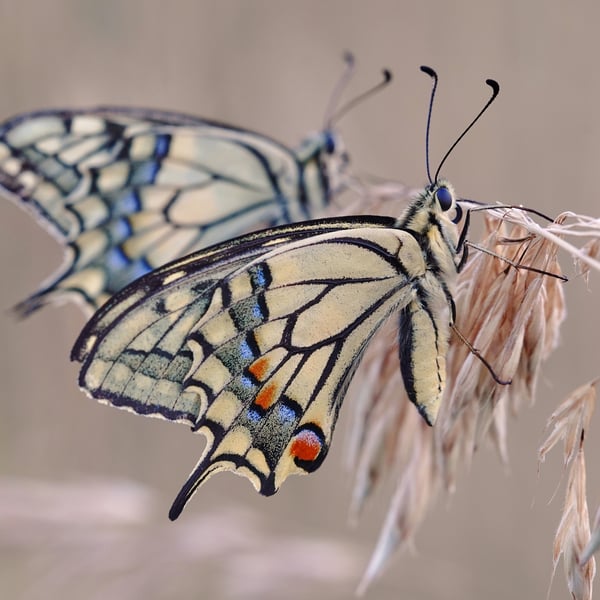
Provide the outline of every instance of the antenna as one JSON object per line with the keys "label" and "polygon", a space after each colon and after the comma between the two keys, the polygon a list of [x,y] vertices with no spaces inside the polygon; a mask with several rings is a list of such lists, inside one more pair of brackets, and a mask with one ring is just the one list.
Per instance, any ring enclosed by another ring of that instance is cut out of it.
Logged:
{"label": "antenna", "polygon": [[420,70],[428,75],[432,78],[433,82],[432,90],[430,95],[430,99],[427,118],[425,148],[426,146],[426,170],[430,186],[433,182],[430,172],[429,150],[430,130],[431,118],[434,99],[438,83],[438,77],[436,72],[431,68],[427,66],[421,66]]}
{"label": "antenna", "polygon": [[389,84],[392,79],[392,75],[391,71],[387,69],[382,69],[383,79],[373,86],[360,94],[343,105],[332,115],[328,121],[329,127],[339,120],[348,112],[357,105],[372,95],[378,92]]}
{"label": "antenna", "polygon": [[485,112],[493,102],[499,93],[500,87],[497,81],[490,79],[486,79],[485,83],[492,88],[492,95],[481,110],[456,140],[445,154],[440,162],[435,174],[433,181],[432,181],[429,170],[429,129],[434,96],[437,86],[438,78],[437,74],[432,68],[425,66],[421,66],[421,70],[430,76],[434,81],[430,102],[427,127],[426,151],[427,163],[427,171],[430,184],[437,180],[442,167],[449,156],[457,145]]}
{"label": "antenna", "polygon": [[392,79],[392,73],[387,69],[383,69],[383,79],[381,81],[349,101],[336,110],[343,92],[354,73],[355,67],[355,60],[352,53],[346,52],[344,56],[346,67],[340,78],[336,84],[332,93],[325,113],[324,126],[325,130],[331,129],[334,123],[338,121],[350,110],[370,96],[376,93],[389,84]]}
{"label": "antenna", "polygon": [[351,52],[346,51],[343,56],[345,68],[337,82],[331,94],[325,114],[325,124],[324,128],[328,129],[330,126],[335,114],[335,109],[339,102],[342,94],[344,90],[347,86],[354,73],[355,67],[355,60],[354,56]]}

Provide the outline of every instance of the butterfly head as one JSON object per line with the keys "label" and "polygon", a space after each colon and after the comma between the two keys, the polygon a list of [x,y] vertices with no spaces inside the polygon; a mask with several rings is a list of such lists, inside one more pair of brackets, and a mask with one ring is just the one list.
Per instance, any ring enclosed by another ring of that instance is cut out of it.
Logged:
{"label": "butterfly head", "polygon": [[304,139],[296,152],[302,162],[305,162],[315,158],[325,159],[336,156],[342,158],[347,165],[349,158],[342,140],[338,132],[333,129],[326,129],[320,132],[311,134]]}
{"label": "butterfly head", "polygon": [[463,212],[455,193],[454,189],[448,181],[442,179],[428,186],[426,192],[431,198],[430,202],[431,210],[438,214],[443,215],[445,219],[449,219],[452,223],[456,225],[460,223],[463,216]]}
{"label": "butterfly head", "polygon": [[313,174],[319,176],[328,193],[335,193],[341,191],[350,160],[341,136],[334,129],[327,129],[321,132],[311,135],[304,140],[296,153],[300,162],[304,168],[306,176],[310,178]]}
{"label": "butterfly head", "polygon": [[434,224],[438,229],[445,230],[449,233],[456,232],[457,226],[462,220],[463,213],[453,187],[448,181],[441,179],[428,185],[406,209],[404,214],[399,220],[398,226],[411,231],[419,235],[426,235]]}

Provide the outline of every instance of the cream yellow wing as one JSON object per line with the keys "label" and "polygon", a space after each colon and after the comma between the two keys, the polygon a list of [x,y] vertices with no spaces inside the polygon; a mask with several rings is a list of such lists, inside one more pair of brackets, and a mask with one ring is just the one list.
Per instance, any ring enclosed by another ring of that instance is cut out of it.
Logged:
{"label": "cream yellow wing", "polygon": [[27,315],[50,301],[73,298],[83,303],[87,310],[94,310],[130,282],[157,267],[186,254],[261,227],[301,221],[318,215],[338,186],[347,158],[333,132],[327,131],[310,138],[295,152],[266,136],[229,125],[176,113],[113,107],[84,110],[51,110],[20,115],[0,125],[0,188],[34,215],[66,247],[66,263],[39,291],[16,307],[20,315]]}

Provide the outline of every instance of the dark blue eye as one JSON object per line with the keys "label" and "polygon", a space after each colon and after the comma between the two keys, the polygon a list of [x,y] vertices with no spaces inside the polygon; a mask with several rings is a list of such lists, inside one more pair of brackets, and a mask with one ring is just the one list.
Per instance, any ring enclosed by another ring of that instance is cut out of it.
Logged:
{"label": "dark blue eye", "polygon": [[442,210],[445,211],[449,210],[452,206],[453,202],[453,198],[451,192],[445,187],[440,187],[436,192],[436,197],[439,203]]}
{"label": "dark blue eye", "polygon": [[333,154],[336,149],[336,142],[334,134],[332,132],[326,131],[324,135],[325,135],[324,146],[325,152],[328,154]]}

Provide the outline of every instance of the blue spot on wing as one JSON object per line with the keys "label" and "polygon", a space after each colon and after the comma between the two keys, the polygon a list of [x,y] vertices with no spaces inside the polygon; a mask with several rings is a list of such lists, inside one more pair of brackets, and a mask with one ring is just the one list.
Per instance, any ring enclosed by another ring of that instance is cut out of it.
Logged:
{"label": "blue spot on wing", "polygon": [[254,423],[258,423],[262,420],[262,415],[256,410],[251,408],[246,411],[246,416],[248,420]]}
{"label": "blue spot on wing", "polygon": [[105,258],[106,263],[109,269],[116,271],[126,268],[131,262],[131,261],[120,247],[113,247],[110,251],[106,253]]}
{"label": "blue spot on wing", "polygon": [[261,263],[251,268],[250,272],[253,289],[256,291],[258,290],[267,288],[271,282],[271,275],[269,267],[265,263]]}
{"label": "blue spot on wing", "polygon": [[155,161],[148,162],[137,165],[131,176],[131,185],[143,185],[155,183],[156,176],[160,169],[160,163]]}
{"label": "blue spot on wing", "polygon": [[247,341],[245,339],[244,341],[240,343],[239,349],[241,358],[245,361],[250,361],[254,358],[254,354]]}
{"label": "blue spot on wing", "polygon": [[161,158],[167,155],[169,149],[170,141],[170,136],[166,135],[159,135],[156,139],[155,151],[154,155],[158,158]]}
{"label": "blue spot on wing", "polygon": [[119,243],[129,238],[132,233],[132,229],[130,224],[127,218],[122,217],[115,221],[110,224],[110,233],[113,243]]}
{"label": "blue spot on wing", "polygon": [[132,190],[122,196],[115,198],[113,205],[113,212],[115,216],[129,215],[138,212],[141,208],[141,204],[140,199],[136,191]]}
{"label": "blue spot on wing", "polygon": [[137,279],[153,270],[153,268],[148,264],[146,260],[142,259],[138,259],[130,264],[127,275],[130,277],[130,281]]}
{"label": "blue spot on wing", "polygon": [[244,387],[248,389],[252,389],[254,388],[254,384],[251,379],[245,376],[241,376],[239,380],[240,384]]}
{"label": "blue spot on wing", "polygon": [[266,279],[265,274],[261,271],[263,270],[257,270],[256,274],[255,275],[255,281],[257,285],[257,286],[264,287],[266,284]]}
{"label": "blue spot on wing", "polygon": [[264,316],[263,311],[259,303],[257,301],[252,308],[252,312],[253,316],[257,319],[262,319]]}
{"label": "blue spot on wing", "polygon": [[137,279],[150,272],[153,268],[143,259],[138,259],[132,260],[127,258],[126,254],[119,248],[114,248],[111,252],[106,255],[106,265],[109,272],[109,281],[106,287],[106,291],[114,294],[122,289],[127,285]]}
{"label": "blue spot on wing", "polygon": [[296,411],[284,404],[280,404],[278,408],[279,416],[280,420],[285,423],[285,422],[292,423],[296,420],[297,416]]}

